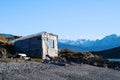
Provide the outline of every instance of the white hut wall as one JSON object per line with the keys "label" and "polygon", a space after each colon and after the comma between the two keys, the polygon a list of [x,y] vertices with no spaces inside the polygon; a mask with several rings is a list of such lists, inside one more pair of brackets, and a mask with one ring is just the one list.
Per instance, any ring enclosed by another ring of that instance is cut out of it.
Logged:
{"label": "white hut wall", "polygon": [[58,55],[58,36],[54,35],[53,35],[46,33],[45,35],[44,33],[42,40],[43,54],[43,59],[47,58],[46,57],[46,55],[48,55],[52,57],[57,57]]}

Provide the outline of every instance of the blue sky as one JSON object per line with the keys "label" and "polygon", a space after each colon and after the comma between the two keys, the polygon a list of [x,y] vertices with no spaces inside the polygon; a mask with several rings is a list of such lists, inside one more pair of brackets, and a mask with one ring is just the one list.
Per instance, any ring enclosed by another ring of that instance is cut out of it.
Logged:
{"label": "blue sky", "polygon": [[87,39],[94,39],[101,38],[107,35],[114,34],[120,35],[120,0],[0,0],[0,32],[3,33],[9,33],[17,35],[21,35],[23,36],[36,33],[43,31],[45,31],[57,34],[59,35],[59,38],[66,39],[74,39],[72,40],[84,38]]}

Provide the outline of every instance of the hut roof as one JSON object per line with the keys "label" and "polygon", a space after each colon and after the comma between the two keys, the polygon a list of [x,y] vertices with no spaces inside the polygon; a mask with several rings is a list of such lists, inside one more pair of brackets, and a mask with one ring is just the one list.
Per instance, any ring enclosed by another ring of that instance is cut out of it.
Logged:
{"label": "hut roof", "polygon": [[[40,36],[48,32],[41,32],[39,33],[30,35],[19,38],[12,41],[13,42],[14,42],[27,39],[35,37]],[[47,33],[51,35],[58,36],[53,34],[51,34],[53,33]]]}

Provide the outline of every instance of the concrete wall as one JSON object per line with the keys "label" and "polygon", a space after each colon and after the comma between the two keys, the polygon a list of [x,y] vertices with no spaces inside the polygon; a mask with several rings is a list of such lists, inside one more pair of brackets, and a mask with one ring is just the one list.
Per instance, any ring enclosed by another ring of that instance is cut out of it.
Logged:
{"label": "concrete wall", "polygon": [[[58,55],[58,37],[53,35],[51,35],[47,33],[46,32],[43,36],[42,34],[42,40],[43,54],[43,59],[47,58],[46,57],[46,55],[48,55],[52,57],[57,57]],[[50,47],[48,43],[49,38],[51,40],[53,40],[53,46],[55,47]]]}

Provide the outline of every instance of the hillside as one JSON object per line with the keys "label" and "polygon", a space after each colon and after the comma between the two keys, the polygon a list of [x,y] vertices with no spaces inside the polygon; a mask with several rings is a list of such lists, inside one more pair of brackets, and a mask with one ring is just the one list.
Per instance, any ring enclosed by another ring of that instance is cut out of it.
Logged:
{"label": "hillside", "polygon": [[0,44],[2,45],[6,44],[10,44],[9,40],[0,34]]}
{"label": "hillside", "polygon": [[114,48],[106,50],[94,52],[91,53],[107,58],[120,58],[120,47],[115,47],[117,48]]}
{"label": "hillside", "polygon": [[15,53],[14,45],[11,43],[11,40],[13,40],[17,38],[19,38],[19,36],[9,36],[8,38],[8,36],[4,34],[4,37],[1,33],[0,36],[0,57],[11,57],[9,56]]}
{"label": "hillside", "polygon": [[0,44],[3,45],[8,44],[12,44],[11,41],[12,40],[19,38],[21,36],[13,36],[9,34],[0,34]]}

